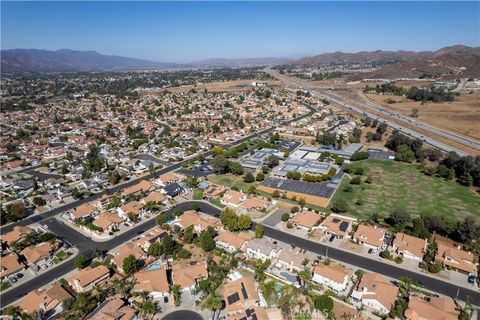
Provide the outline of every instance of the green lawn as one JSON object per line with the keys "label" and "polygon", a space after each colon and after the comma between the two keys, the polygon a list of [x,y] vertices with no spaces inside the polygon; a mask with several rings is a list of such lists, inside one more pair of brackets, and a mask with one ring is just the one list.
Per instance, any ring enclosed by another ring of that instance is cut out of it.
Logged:
{"label": "green lawn", "polygon": [[247,183],[243,181],[243,176],[237,176],[230,174],[225,174],[223,175],[215,175],[209,176],[208,180],[215,184],[217,184],[229,187],[236,187],[240,190],[244,192],[248,192],[248,188],[252,185],[258,186],[259,182]]}
{"label": "green lawn", "polygon": [[71,254],[71,253],[60,250],[62,251],[57,252],[54,257],[53,260],[54,263],[58,263],[68,258]]}
{"label": "green lawn", "polygon": [[11,287],[11,284],[8,282],[1,282],[0,285],[0,291],[6,290],[7,289]]}
{"label": "green lawn", "polygon": [[[386,217],[394,208],[403,208],[412,214],[426,215],[430,214],[463,217],[471,215],[480,220],[480,196],[474,194],[471,190],[452,181],[446,181],[442,178],[428,176],[419,171],[414,165],[390,161],[385,161],[363,160],[365,161],[354,162],[351,166],[355,168],[359,166],[365,168],[365,173],[362,177],[363,182],[368,174],[373,177],[373,184],[368,184],[364,182],[359,185],[352,185],[354,192],[344,192],[345,187],[349,185],[350,179],[346,176],[331,202],[341,198],[349,204],[348,213],[361,218],[367,218],[375,212]],[[356,203],[360,199],[361,204]]]}
{"label": "green lawn", "polygon": [[203,198],[203,194],[202,190],[201,190],[197,188],[195,188],[193,192],[193,200],[202,200]]}

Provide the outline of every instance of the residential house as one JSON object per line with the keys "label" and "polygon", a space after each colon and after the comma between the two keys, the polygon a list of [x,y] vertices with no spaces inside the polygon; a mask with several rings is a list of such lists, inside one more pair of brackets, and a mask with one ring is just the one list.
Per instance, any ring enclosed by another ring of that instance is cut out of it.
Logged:
{"label": "residential house", "polygon": [[224,205],[236,208],[239,207],[242,202],[246,200],[247,196],[243,193],[235,190],[231,190],[226,191],[221,199],[221,203]]}
{"label": "residential house", "polygon": [[299,271],[312,264],[317,258],[313,253],[309,252],[305,252],[298,248],[292,248],[291,246],[288,248],[286,248],[281,251],[276,262],[276,266],[292,271],[296,270]]}
{"label": "residential house", "polygon": [[248,242],[245,247],[245,253],[249,258],[254,259],[259,259],[265,261],[269,259],[271,260],[277,257],[284,246],[279,245],[276,241],[266,237],[260,238],[255,238],[249,241]]}
{"label": "residential house", "polygon": [[13,243],[14,242],[18,242],[24,239],[29,233],[33,231],[33,229],[29,227],[19,226],[15,226],[12,231],[9,232],[2,235],[1,236],[1,241],[9,245]]}
{"label": "residential house", "polygon": [[30,265],[34,264],[38,264],[44,262],[50,258],[52,254],[53,249],[53,245],[49,242],[43,242],[43,243],[36,245],[29,246],[25,248],[21,251],[21,255],[23,255],[28,263]]}
{"label": "residential house", "polygon": [[145,269],[134,274],[135,283],[134,287],[134,291],[145,291],[149,293],[154,299],[159,299],[165,297],[169,295],[169,285],[167,277],[167,273],[165,268],[158,266],[160,267],[151,270]]}
{"label": "residential house", "polygon": [[83,292],[87,292],[100,283],[110,278],[110,272],[109,268],[103,265],[94,268],[90,267],[87,267],[77,272],[72,276],[67,279],[70,286],[78,293]]}
{"label": "residential house", "polygon": [[247,309],[260,305],[260,299],[257,288],[256,288],[254,279],[251,277],[241,277],[241,278],[231,282],[229,282],[224,285],[223,294],[224,300],[226,304],[226,311],[228,315],[232,315],[242,313]]}
{"label": "residential house", "polygon": [[87,316],[87,320],[131,320],[136,319],[135,310],[129,306],[125,305],[125,303],[122,299],[118,298],[113,298],[115,299],[103,301],[91,314]]}
{"label": "residential house", "polygon": [[396,233],[395,238],[393,242],[393,248],[396,253],[406,258],[418,261],[422,261],[427,245],[427,240],[418,238],[404,233]]}
{"label": "residential house", "polygon": [[179,285],[183,291],[193,291],[198,283],[208,277],[208,271],[205,262],[195,262],[195,261],[188,263],[181,261],[177,261],[172,266],[172,281],[174,285]]}
{"label": "residential house", "polygon": [[242,210],[247,212],[256,211],[260,211],[263,209],[267,209],[269,206],[269,202],[268,202],[257,197],[252,197],[254,198],[248,198],[241,204],[241,208]]}
{"label": "residential house", "polygon": [[209,183],[208,187],[203,190],[203,194],[206,199],[210,199],[215,198],[220,196],[220,194],[224,191],[225,187],[223,186],[210,183]]}
{"label": "residential house", "polygon": [[331,214],[326,217],[324,221],[320,224],[319,228],[325,231],[327,235],[336,237],[341,239],[349,235],[352,231],[352,226],[357,220],[353,218],[348,217],[336,214]]}
{"label": "residential house", "polygon": [[295,216],[290,219],[291,223],[295,225],[297,227],[308,231],[317,226],[322,217],[321,215],[316,213],[312,211],[304,211],[297,213]]}
{"label": "residential house", "polygon": [[141,214],[143,207],[142,203],[138,201],[132,201],[125,204],[118,208],[117,209],[118,214],[119,216],[125,218],[123,219],[127,219],[129,214],[132,214],[137,217]]}
{"label": "residential house", "polygon": [[144,205],[148,203],[162,203],[167,199],[165,195],[160,192],[156,192],[156,191],[149,193],[145,198],[141,199],[141,201]]}
{"label": "residential house", "polygon": [[193,210],[185,212],[179,216],[173,221],[173,225],[177,225],[179,227],[183,230],[193,225],[194,231],[198,234],[209,227],[218,228],[220,224],[219,220],[215,218],[202,215]]}
{"label": "residential house", "polygon": [[185,190],[180,184],[174,182],[167,185],[163,188],[163,192],[165,193],[167,197],[172,198],[182,194]]}
{"label": "residential house", "polygon": [[138,243],[132,242],[127,242],[120,247],[114,255],[113,261],[117,266],[119,270],[119,271],[123,272],[123,265],[124,259],[131,255],[132,255],[138,260],[140,260],[146,257],[146,253],[143,251],[141,247],[136,244]]}
{"label": "residential house", "polygon": [[438,320],[454,320],[458,319],[459,312],[456,309],[455,303],[452,298],[446,297],[431,297],[429,302],[417,296],[411,296],[409,299],[408,307],[405,313],[405,318],[408,320],[429,320],[433,319]]}
{"label": "residential house", "polygon": [[377,249],[377,250],[381,247],[384,242],[385,236],[385,231],[377,226],[369,226],[360,224],[357,229],[352,238],[358,243],[372,249]]}
{"label": "residential house", "polygon": [[435,260],[439,261],[445,265],[459,272],[467,274],[474,274],[476,269],[476,265],[474,261],[474,256],[472,252],[467,251],[463,250],[460,246],[456,246],[453,242],[448,239],[439,236],[435,236],[433,241],[437,243],[438,248],[437,253]]}
{"label": "residential house", "polygon": [[221,231],[215,239],[216,246],[223,249],[229,253],[233,253],[238,251],[242,249],[246,242],[252,239],[253,237],[252,233],[245,232],[235,233],[224,230],[226,231]]}
{"label": "residential house", "polygon": [[19,261],[18,257],[15,253],[11,253],[9,254],[1,257],[0,262],[0,279],[4,279],[3,278],[11,275],[21,271],[25,269],[25,265]]}
{"label": "residential house", "polygon": [[382,314],[388,314],[395,303],[399,288],[392,284],[382,275],[375,273],[365,273],[351,295],[352,298],[363,305],[369,307]]}
{"label": "residential house", "polygon": [[166,186],[170,184],[179,182],[180,180],[180,178],[177,174],[173,173],[166,173],[159,176],[158,181],[162,186]]}
{"label": "residential house", "polygon": [[96,216],[93,222],[94,225],[100,228],[105,232],[111,232],[115,229],[124,221],[124,217],[121,217],[115,213],[111,212],[102,212]]}
{"label": "residential house", "polygon": [[272,320],[267,311],[264,307],[256,306],[255,307],[247,308],[243,311],[237,314],[232,315],[228,316],[228,320]]}
{"label": "residential house", "polygon": [[323,263],[319,263],[314,267],[313,272],[313,276],[312,280],[317,283],[328,286],[329,287],[338,293],[343,291],[347,289],[348,284],[351,279],[353,274],[352,270],[349,269],[337,263],[332,262],[328,264]]}
{"label": "residential house", "polygon": [[67,290],[65,290],[60,284],[56,283],[47,289],[42,289],[30,291],[20,302],[18,306],[22,311],[28,314],[39,313],[43,314],[45,319],[48,319],[58,314],[63,311],[63,302],[73,297],[71,295]]}
{"label": "residential house", "polygon": [[159,227],[155,227],[144,234],[141,238],[137,240],[137,245],[141,247],[145,252],[148,252],[148,248],[149,248],[151,244],[157,242],[164,237],[167,233],[165,230]]}
{"label": "residential house", "polygon": [[71,215],[72,220],[87,220],[91,218],[97,213],[98,213],[98,209],[93,205],[89,203],[86,203],[76,208],[74,212]]}
{"label": "residential house", "polygon": [[142,180],[142,181],[135,185],[127,188],[123,190],[122,195],[125,196],[135,194],[141,191],[146,192],[151,189],[153,185],[150,181],[146,180]]}

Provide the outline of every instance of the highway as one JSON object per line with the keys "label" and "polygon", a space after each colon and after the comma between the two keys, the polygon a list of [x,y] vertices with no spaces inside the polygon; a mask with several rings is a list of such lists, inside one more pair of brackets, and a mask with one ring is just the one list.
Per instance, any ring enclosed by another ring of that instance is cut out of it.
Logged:
{"label": "highway", "polygon": [[[365,270],[376,272],[397,280],[406,276],[419,283],[426,289],[445,295],[465,301],[468,296],[473,305],[480,306],[480,292],[468,289],[437,279],[374,260],[315,242],[264,225],[265,235],[281,241],[312,252],[318,255],[326,256],[328,251],[329,258],[353,265]],[[75,245],[79,248],[80,254],[90,259],[94,257],[95,250],[108,251],[138,236],[147,230],[155,226],[156,220],[152,219],[127,231],[111,240],[104,242],[94,242],[55,219],[49,219],[46,223],[51,231],[57,234],[70,243]],[[0,301],[3,306],[12,303],[29,292],[62,277],[67,273],[74,270],[74,259],[35,277],[31,280],[0,295]],[[220,214],[220,209],[202,201],[190,201],[177,204],[165,212],[172,212],[177,208],[183,211],[190,210],[194,204],[203,212],[218,218]]]}
{"label": "highway", "polygon": [[[309,91],[312,95],[325,100],[333,104],[360,115],[363,117],[367,116],[373,119],[377,119],[381,122],[385,122],[388,126],[401,132],[411,137],[420,139],[425,143],[442,151],[447,152],[455,151],[462,156],[468,155],[466,153],[429,137],[424,136],[416,131],[380,117],[377,115],[367,111],[364,109],[375,111],[386,115],[395,117],[399,121],[404,123],[446,138],[452,141],[458,142],[473,148],[480,149],[480,143],[476,140],[443,130],[431,126],[394,113],[386,110],[368,101],[361,103],[357,101],[353,101],[332,92],[326,87],[320,89],[327,89],[327,91],[319,91],[319,88],[299,79],[294,79],[281,74],[267,67],[266,71],[274,77],[295,88]],[[355,106],[354,104],[363,106],[360,108]],[[344,102],[349,100],[349,103]]]}

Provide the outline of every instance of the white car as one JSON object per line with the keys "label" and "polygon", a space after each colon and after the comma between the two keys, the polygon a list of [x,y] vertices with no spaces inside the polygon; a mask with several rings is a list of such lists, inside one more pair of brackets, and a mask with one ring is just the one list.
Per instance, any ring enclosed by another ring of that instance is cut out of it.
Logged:
{"label": "white car", "polygon": [[45,264],[41,264],[40,267],[42,269],[46,269],[49,267]]}
{"label": "white car", "polygon": [[378,254],[378,250],[374,250],[372,253],[372,255],[376,256]]}

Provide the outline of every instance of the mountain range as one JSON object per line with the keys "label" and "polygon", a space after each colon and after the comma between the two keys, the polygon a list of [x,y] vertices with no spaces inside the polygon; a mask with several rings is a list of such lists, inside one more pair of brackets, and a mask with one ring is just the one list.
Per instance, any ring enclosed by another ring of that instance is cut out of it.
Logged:
{"label": "mountain range", "polygon": [[190,68],[237,67],[245,67],[282,64],[303,65],[337,63],[388,62],[386,66],[375,71],[350,75],[349,80],[355,80],[366,78],[418,77],[425,74],[440,77],[456,76],[469,77],[480,77],[480,47],[470,47],[457,45],[434,51],[364,51],[356,53],[333,52],[298,59],[268,58],[233,59],[209,59],[185,64],[167,63],[118,56],[104,55],[94,51],[78,51],[66,49],[54,51],[35,49],[14,49],[1,51],[1,71],[6,72],[43,71],[95,71],[118,70],[144,70]]}

